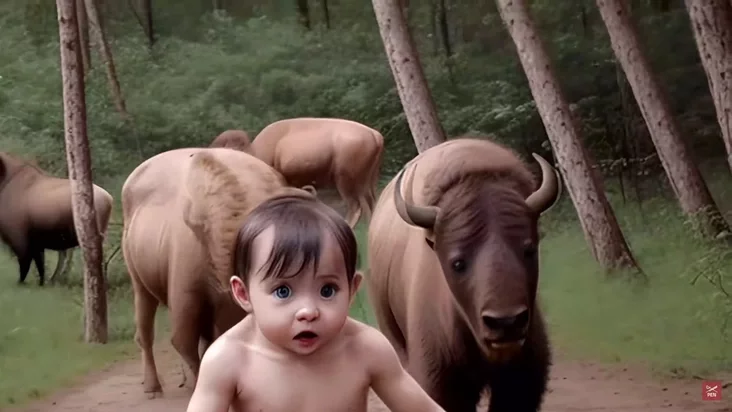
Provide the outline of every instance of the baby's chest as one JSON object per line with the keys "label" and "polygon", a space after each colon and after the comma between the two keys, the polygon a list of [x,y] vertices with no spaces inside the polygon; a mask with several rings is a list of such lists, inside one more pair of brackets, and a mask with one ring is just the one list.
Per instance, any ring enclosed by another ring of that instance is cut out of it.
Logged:
{"label": "baby's chest", "polygon": [[250,388],[244,400],[247,407],[241,410],[251,410],[265,412],[295,411],[302,412],[366,412],[369,386],[365,374],[352,370],[328,371],[324,373],[317,371],[300,371],[296,370],[270,370],[249,378],[251,381],[246,385]]}

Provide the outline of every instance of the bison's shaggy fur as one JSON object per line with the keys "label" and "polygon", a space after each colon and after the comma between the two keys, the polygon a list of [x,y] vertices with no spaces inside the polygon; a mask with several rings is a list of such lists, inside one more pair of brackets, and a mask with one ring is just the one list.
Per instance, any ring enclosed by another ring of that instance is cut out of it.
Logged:
{"label": "bison's shaggy fur", "polygon": [[431,148],[417,156],[387,185],[377,203],[369,229],[369,293],[380,328],[396,348],[408,370],[434,399],[450,412],[473,412],[484,388],[491,390],[490,412],[535,412],[540,407],[547,382],[551,353],[540,308],[535,304],[538,279],[538,246],[537,223],[539,216],[558,200],[560,186],[556,173],[543,159],[536,157],[542,167],[543,181],[538,191],[532,175],[523,162],[510,150],[491,141],[464,138],[452,140]]}

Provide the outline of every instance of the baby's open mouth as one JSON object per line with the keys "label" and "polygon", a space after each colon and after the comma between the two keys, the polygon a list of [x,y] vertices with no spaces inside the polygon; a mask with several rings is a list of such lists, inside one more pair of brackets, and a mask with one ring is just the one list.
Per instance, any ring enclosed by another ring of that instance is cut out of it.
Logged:
{"label": "baby's open mouth", "polygon": [[294,338],[295,340],[299,340],[303,339],[305,340],[314,339],[318,337],[319,336],[315,333],[310,331],[305,331],[297,334]]}

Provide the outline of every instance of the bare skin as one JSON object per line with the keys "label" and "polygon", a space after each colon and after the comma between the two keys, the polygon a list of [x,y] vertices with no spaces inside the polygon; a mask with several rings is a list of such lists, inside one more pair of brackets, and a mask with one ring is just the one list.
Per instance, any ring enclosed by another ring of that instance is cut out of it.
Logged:
{"label": "bare skin", "polygon": [[[187,412],[200,412],[253,411],[273,412],[286,411],[316,412],[339,411],[366,412],[369,389],[373,390],[388,408],[394,412],[443,411],[402,367],[395,351],[388,341],[378,330],[348,317],[348,309],[362,279],[358,272],[349,285],[342,255],[331,236],[326,235],[325,246],[316,273],[310,266],[293,277],[263,280],[263,271],[254,270],[246,287],[240,278],[232,276],[231,285],[235,300],[251,314],[225,333],[211,345],[203,358],[195,390],[188,406]],[[261,268],[271,250],[275,230],[269,227],[254,240],[253,269]]]}

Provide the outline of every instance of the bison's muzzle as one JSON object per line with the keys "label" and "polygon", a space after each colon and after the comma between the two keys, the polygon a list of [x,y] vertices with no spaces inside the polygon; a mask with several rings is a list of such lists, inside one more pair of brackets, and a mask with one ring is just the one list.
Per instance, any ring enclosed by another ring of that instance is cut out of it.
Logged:
{"label": "bison's muzzle", "polygon": [[507,316],[485,311],[481,315],[484,329],[483,332],[483,340],[491,347],[496,348],[515,345],[520,346],[525,338],[528,331],[530,316],[529,308],[522,307],[515,311],[515,315]]}

